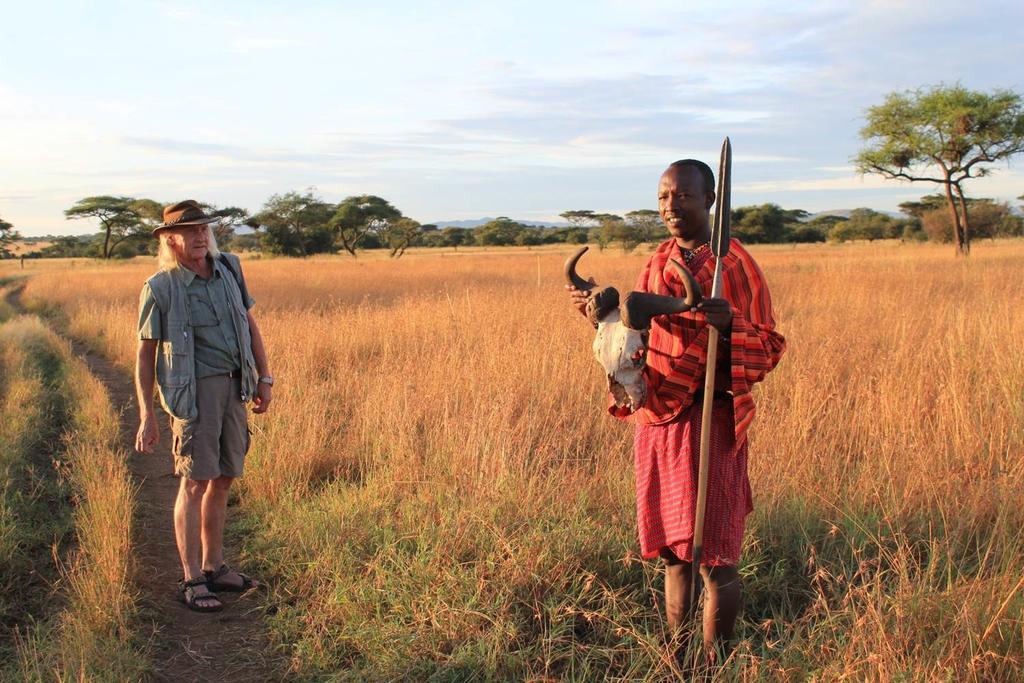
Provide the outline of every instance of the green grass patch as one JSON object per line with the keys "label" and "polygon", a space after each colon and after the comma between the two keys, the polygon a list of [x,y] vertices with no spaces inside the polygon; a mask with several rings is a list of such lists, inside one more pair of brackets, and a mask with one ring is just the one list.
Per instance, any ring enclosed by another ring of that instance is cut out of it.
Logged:
{"label": "green grass patch", "polygon": [[6,476],[0,495],[0,612],[4,627],[0,649],[0,678],[7,680],[136,680],[145,672],[146,662],[131,623],[135,612],[130,541],[133,491],[124,462],[124,453],[117,450],[118,420],[100,383],[36,317],[21,317],[0,325],[0,406],[9,418],[0,423],[0,466]]}
{"label": "green grass patch", "polygon": [[[662,581],[660,564],[638,559],[630,520],[593,514],[586,500],[568,500],[537,515],[537,507],[513,499],[469,502],[454,494],[423,491],[414,495],[372,477],[358,485],[338,481],[270,508],[245,499],[245,516],[236,530],[246,541],[246,553],[265,575],[278,574],[269,621],[280,643],[290,650],[294,674],[306,680],[671,680],[679,673],[664,655],[666,628],[661,615]],[[737,647],[720,680],[833,679],[854,671],[869,679],[881,671],[892,680],[916,680],[925,665],[930,676],[958,679],[965,671],[983,671],[982,679],[1005,680],[1021,669],[1023,598],[1015,581],[1024,568],[1020,512],[1006,508],[997,519],[939,524],[925,511],[890,518],[883,509],[852,504],[840,512],[796,497],[758,510],[750,519],[742,568],[746,604],[738,626]],[[978,654],[972,663],[952,654],[966,646]]]}
{"label": "green grass patch", "polygon": [[0,474],[3,482],[0,493],[0,620],[6,633],[0,642],[3,651],[9,655],[13,646],[11,629],[17,624],[31,623],[33,616],[45,611],[45,604],[51,599],[49,587],[58,581],[59,575],[52,558],[62,552],[71,523],[70,507],[67,503],[68,486],[59,473],[58,444],[68,418],[66,401],[59,390],[62,369],[59,352],[49,346],[30,320],[13,320],[0,327],[0,399],[4,418],[0,423]]}

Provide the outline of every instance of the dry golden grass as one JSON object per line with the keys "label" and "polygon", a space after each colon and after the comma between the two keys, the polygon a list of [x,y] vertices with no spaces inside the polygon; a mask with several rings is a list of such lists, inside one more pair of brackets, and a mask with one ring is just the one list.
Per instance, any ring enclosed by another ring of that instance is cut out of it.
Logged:
{"label": "dry golden grass", "polygon": [[[591,330],[568,308],[559,272],[568,248],[509,254],[414,255],[397,261],[338,258],[250,261],[244,265],[278,380],[272,414],[255,420],[257,434],[243,491],[250,558],[279,576],[277,632],[293,653],[294,670],[309,675],[331,671],[338,677],[651,678],[671,677],[671,666],[659,654],[663,626],[654,601],[660,585],[657,565],[635,558],[631,428],[605,416],[601,372],[590,356]],[[770,282],[780,329],[790,341],[787,356],[758,391],[759,413],[752,434],[751,476],[756,494],[742,568],[748,592],[740,644],[723,678],[937,678],[1004,681],[1022,676],[1024,540],[1024,457],[1024,318],[1016,314],[1024,242],[978,243],[970,260],[953,260],[948,247],[892,244],[760,248],[753,251]],[[133,361],[137,295],[151,262],[40,271],[28,285],[28,295],[63,307],[72,332],[127,366]],[[630,286],[646,257],[609,252],[587,256],[580,270],[621,288]]]}
{"label": "dry golden grass", "polygon": [[[20,541],[5,552],[10,567],[31,563],[9,586],[11,602],[32,607],[32,620],[23,620],[17,635],[17,657],[4,674],[20,680],[127,680],[141,675],[145,665],[137,650],[138,639],[132,628],[135,605],[131,535],[134,493],[125,463],[125,452],[118,447],[118,418],[101,383],[71,353],[70,349],[35,317],[24,316],[0,325],[0,354],[8,391],[4,399],[4,413],[18,418],[6,421],[3,430],[7,471],[27,466],[37,479],[30,507],[39,509],[28,517],[30,506],[23,500],[12,510],[0,505]],[[32,575],[59,577],[38,604],[32,593]],[[47,558],[27,541],[35,536],[54,545]],[[59,540],[73,530],[70,550]],[[21,485],[22,476],[6,482]]]}
{"label": "dry golden grass", "polygon": [[30,243],[23,240],[17,240],[6,246],[7,248],[14,257],[18,257],[40,251],[52,245],[54,242],[46,241],[35,241]]}

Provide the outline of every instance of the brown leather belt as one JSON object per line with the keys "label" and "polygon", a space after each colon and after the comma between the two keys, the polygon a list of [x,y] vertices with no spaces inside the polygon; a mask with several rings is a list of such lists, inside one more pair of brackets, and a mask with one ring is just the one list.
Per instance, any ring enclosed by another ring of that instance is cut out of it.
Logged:
{"label": "brown leather belt", "polygon": [[240,368],[237,368],[225,374],[230,378],[237,378],[241,377],[241,372],[242,372]]}

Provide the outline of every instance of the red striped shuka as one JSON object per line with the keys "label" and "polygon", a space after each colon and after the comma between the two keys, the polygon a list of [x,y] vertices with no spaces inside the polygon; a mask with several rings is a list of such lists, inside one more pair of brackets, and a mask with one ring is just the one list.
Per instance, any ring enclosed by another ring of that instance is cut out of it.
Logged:
{"label": "red striped shuka", "polygon": [[[653,558],[668,550],[681,560],[691,561],[699,459],[702,404],[693,397],[704,389],[709,327],[703,313],[688,312],[652,318],[645,374],[648,391],[645,404],[634,412],[611,404],[611,415],[636,423],[634,444],[637,496],[638,533],[643,557]],[[763,273],[740,242],[732,238],[729,251],[723,262],[723,297],[731,303],[733,318],[728,344],[720,340],[716,375],[702,564],[710,566],[736,565],[740,555],[746,517],[752,509],[752,497],[747,470],[747,432],[756,412],[750,385],[762,380],[779,361],[787,346],[784,337],[776,332],[770,296]],[[636,290],[682,297],[686,295],[680,278],[665,267],[670,259],[685,263],[681,249],[673,238],[659,245],[637,280]],[[710,296],[715,264],[709,250],[702,251],[687,265],[706,296]]]}

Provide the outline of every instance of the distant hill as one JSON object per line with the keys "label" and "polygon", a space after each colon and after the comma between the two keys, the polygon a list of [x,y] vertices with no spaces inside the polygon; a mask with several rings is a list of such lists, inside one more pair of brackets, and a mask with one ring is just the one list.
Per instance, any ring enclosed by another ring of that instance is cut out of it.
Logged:
{"label": "distant hill", "polygon": [[[477,219],[472,219],[449,221],[430,221],[429,224],[435,225],[439,228],[451,227],[464,228],[474,228],[496,219],[493,217],[484,217]],[[513,219],[516,222],[524,225],[538,227],[567,227],[569,223],[561,222],[548,222]]]}
{"label": "distant hill", "polygon": [[[493,217],[482,217],[484,218],[446,221],[432,221],[428,222],[435,225],[439,228],[454,227],[468,229],[477,227],[493,220]],[[854,209],[831,209],[812,213],[804,220],[808,221],[820,216],[840,216],[847,219]],[[524,225],[539,227],[569,227],[568,223],[563,221],[553,222],[547,222],[512,219]],[[880,211],[894,218],[904,218],[904,215],[896,211]]]}

